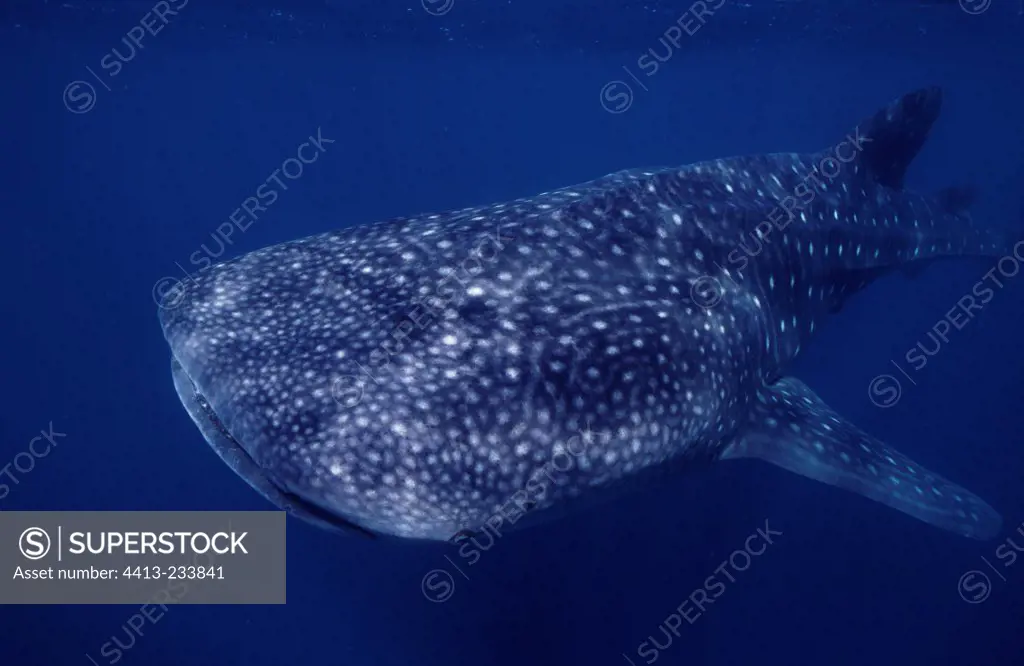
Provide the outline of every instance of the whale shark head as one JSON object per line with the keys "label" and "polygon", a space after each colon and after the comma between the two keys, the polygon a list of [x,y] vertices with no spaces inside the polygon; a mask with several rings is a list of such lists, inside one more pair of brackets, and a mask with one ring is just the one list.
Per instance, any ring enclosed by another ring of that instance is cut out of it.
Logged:
{"label": "whale shark head", "polygon": [[843,142],[819,153],[736,157],[674,168],[622,171],[588,183],[506,203],[353,227],[258,250],[195,275],[163,300],[159,318],[172,353],[172,372],[181,401],[215,451],[240,475],[274,503],[318,525],[369,535],[441,539],[497,523],[529,522],[701,463],[741,457],[757,457],[805,476],[859,493],[929,523],[972,537],[989,538],[1000,526],[999,516],[978,497],[918,465],[841,418],[786,370],[826,317],[881,274],[953,255],[999,255],[1010,246],[995,233],[974,226],[965,210],[970,198],[959,188],[929,197],[903,190],[903,175],[938,115],[939,90],[927,88],[899,99],[857,127]]}

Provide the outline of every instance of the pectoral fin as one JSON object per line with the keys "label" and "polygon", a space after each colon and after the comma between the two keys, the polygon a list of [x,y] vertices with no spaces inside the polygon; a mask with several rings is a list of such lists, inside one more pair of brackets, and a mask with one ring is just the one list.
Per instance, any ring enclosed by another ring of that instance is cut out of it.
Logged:
{"label": "pectoral fin", "polygon": [[786,378],[761,391],[747,430],[725,449],[721,458],[760,458],[800,475],[855,492],[938,527],[977,539],[993,538],[1001,528],[1002,518],[987,503],[963,488],[926,469],[852,425],[832,410],[801,382],[793,378]]}

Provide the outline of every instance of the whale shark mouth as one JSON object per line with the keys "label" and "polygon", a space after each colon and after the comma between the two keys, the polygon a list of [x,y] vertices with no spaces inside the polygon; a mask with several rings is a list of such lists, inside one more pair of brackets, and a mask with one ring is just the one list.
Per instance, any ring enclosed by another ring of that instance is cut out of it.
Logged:
{"label": "whale shark mouth", "polygon": [[290,491],[276,479],[273,473],[259,464],[242,443],[237,440],[178,360],[172,357],[172,374],[176,390],[183,405],[207,441],[221,459],[238,475],[273,504],[295,516],[325,529],[373,537],[377,535]]}

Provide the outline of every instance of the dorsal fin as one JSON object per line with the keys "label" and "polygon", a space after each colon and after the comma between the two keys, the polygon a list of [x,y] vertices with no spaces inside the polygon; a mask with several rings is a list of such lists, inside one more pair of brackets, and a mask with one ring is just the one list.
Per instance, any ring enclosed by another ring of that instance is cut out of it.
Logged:
{"label": "dorsal fin", "polygon": [[902,189],[905,172],[909,165],[925,143],[930,129],[940,112],[942,97],[941,89],[937,87],[928,87],[906,94],[879,111],[858,126],[858,134],[865,137],[865,141],[861,161],[873,178],[882,185],[896,189]]}

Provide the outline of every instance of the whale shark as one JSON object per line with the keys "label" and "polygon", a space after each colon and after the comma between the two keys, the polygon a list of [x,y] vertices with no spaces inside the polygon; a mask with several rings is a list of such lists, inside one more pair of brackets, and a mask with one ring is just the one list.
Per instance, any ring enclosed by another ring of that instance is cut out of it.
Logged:
{"label": "whale shark", "polygon": [[358,225],[253,251],[209,268],[169,291],[160,302],[159,319],[171,353],[172,376],[180,400],[211,447],[240,476],[277,506],[320,527],[371,537],[446,541],[500,525],[519,528],[725,460],[752,458],[863,496],[942,529],[980,540],[995,536],[1002,519],[985,501],[871,436],[834,411],[788,370],[826,319],[879,277],[954,257],[1004,257],[1016,247],[1007,233],[977,225],[969,213],[974,191],[962,186],[922,195],[904,188],[904,175],[939,115],[943,93],[934,86],[903,95],[868,117],[838,142],[818,152],[738,156],[667,168],[624,170],[584,183],[504,203]]}

